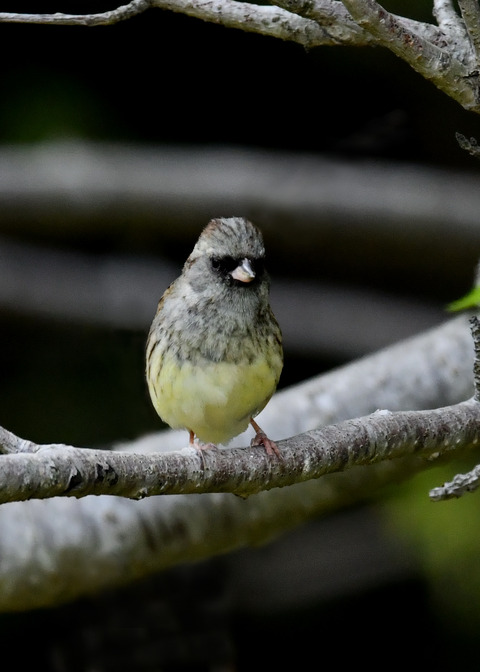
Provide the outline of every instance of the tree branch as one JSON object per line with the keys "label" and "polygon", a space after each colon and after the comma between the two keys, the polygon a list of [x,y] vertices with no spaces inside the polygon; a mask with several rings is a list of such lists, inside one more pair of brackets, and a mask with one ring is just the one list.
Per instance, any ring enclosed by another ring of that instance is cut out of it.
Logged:
{"label": "tree branch", "polygon": [[[382,487],[400,481],[437,462],[414,453],[406,457],[353,468],[285,488],[275,488],[244,499],[221,493],[147,498],[137,501],[116,497],[54,497],[50,499],[6,503],[0,506],[0,537],[2,541],[2,561],[0,565],[0,611],[13,611],[57,604],[102,589],[115,586],[172,566],[269,540],[315,515],[323,514],[377,495]],[[275,438],[304,432],[313,427],[367,413],[386,404],[392,409],[429,408],[444,404],[455,404],[472,394],[473,347],[467,321],[463,314],[439,327],[294,387],[278,392],[261,414],[262,426]],[[122,452],[146,454],[161,449],[173,450],[184,445],[185,433],[167,430],[120,447]],[[28,454],[15,454],[18,438],[4,431],[1,442],[10,452],[4,457],[12,461],[28,458]],[[260,449],[252,458],[270,469]],[[185,457],[199,464],[198,457],[191,451],[184,451]],[[28,441],[24,449],[35,450],[36,446]],[[56,450],[51,445],[47,450],[50,456]]]}
{"label": "tree branch", "polygon": [[477,71],[480,67],[480,7],[477,0],[458,0],[458,5],[460,9],[468,36],[471,43]]}
{"label": "tree branch", "polygon": [[[405,61],[415,70],[427,79],[431,80],[437,87],[462,104],[465,109],[480,112],[480,107],[476,76],[472,75],[474,59],[470,49],[464,47],[461,59],[448,48],[440,48],[409,27],[403,19],[388,12],[374,0],[342,0],[344,5],[358,24],[370,32],[376,39],[378,44],[387,48]],[[468,60],[468,66],[464,63]]]}
{"label": "tree branch", "polygon": [[[360,47],[378,45],[378,38],[367,29],[363,28],[354,19],[341,0],[272,0],[274,4],[303,17],[318,22],[337,44]],[[408,18],[396,17],[400,20],[411,30],[416,32],[433,43],[445,43],[445,36],[442,30],[432,24],[423,23]]]}
{"label": "tree branch", "polygon": [[318,23],[331,38],[331,44],[355,46],[364,46],[376,44],[375,38],[368,31],[363,29],[354,21],[342,2],[334,0],[275,0],[271,2],[287,11]]}
{"label": "tree branch", "polygon": [[[475,468],[466,474],[457,474],[451,482],[447,483],[440,487],[432,489],[429,494],[432,501],[440,501],[455,497],[459,497],[468,492],[474,491],[478,486],[480,482],[480,467],[478,464]],[[475,386],[474,398],[478,404],[480,397],[480,321],[477,316],[472,316],[470,321],[475,353],[474,368],[474,388]],[[477,266],[477,283],[479,270]]]}
{"label": "tree branch", "polygon": [[426,458],[448,454],[453,450],[473,448],[480,440],[480,405],[474,399],[457,405],[431,411],[403,412],[378,411],[370,416],[310,431],[277,443],[283,459],[273,460],[256,448],[198,450],[189,447],[177,452],[148,455],[85,449],[62,445],[33,445],[2,429],[0,436],[2,451],[7,454],[0,458],[0,503],[58,496],[114,495],[137,499],[152,495],[227,492],[245,496],[278,487],[284,487],[357,466],[414,454]]}
{"label": "tree branch", "polygon": [[8,22],[51,25],[64,25],[91,26],[110,25],[138,14],[149,8],[157,8],[182,13],[195,18],[233,28],[297,42],[307,47],[336,44],[337,42],[318,24],[275,7],[256,5],[235,0],[134,0],[134,1],[113,11],[86,15],[78,15],[58,13],[52,14],[24,14],[0,12],[0,22]]}
{"label": "tree branch", "polygon": [[[272,3],[283,9],[233,0],[135,0],[114,10],[92,14],[68,14],[58,12],[54,14],[27,14],[8,12],[0,12],[0,22],[52,25],[71,25],[91,27],[110,25],[134,17],[149,8],[165,9],[229,27],[298,42],[307,47],[338,45],[361,46],[376,44],[376,38],[355,22],[340,0],[279,0]],[[404,18],[404,23],[433,41],[441,40],[442,34],[435,26]]]}
{"label": "tree branch", "polygon": [[435,9],[441,28],[394,15],[388,12],[374,0],[342,0],[344,7],[336,0],[274,0],[279,7],[259,5],[233,0],[134,0],[128,4],[107,12],[85,15],[61,14],[22,14],[7,12],[0,13],[0,22],[7,22],[89,26],[108,25],[130,18],[150,8],[165,9],[226,26],[296,42],[306,47],[345,44],[360,46],[375,44],[388,48],[468,110],[480,112],[480,103],[478,66],[480,43],[476,22],[480,13],[475,0],[465,0],[460,4],[465,24],[455,19],[452,5],[446,0],[436,0]]}
{"label": "tree branch", "polygon": [[269,241],[272,258],[283,253],[278,241],[294,225],[299,233],[290,244],[295,246],[295,258],[311,254],[315,245],[329,246],[345,263],[358,264],[358,246],[368,238],[369,264],[390,271],[393,263],[408,273],[426,265],[430,273],[433,263],[439,278],[444,278],[444,249],[450,250],[450,267],[472,267],[476,262],[475,250],[480,243],[478,220],[480,201],[476,175],[470,173],[408,164],[396,165],[377,160],[355,163],[311,155],[226,148],[198,147],[194,149],[127,147],[121,144],[77,142],[70,141],[19,147],[2,146],[0,153],[0,217],[4,233],[34,232],[36,238],[39,230],[58,236],[58,231],[93,234],[108,231],[125,235],[133,221],[164,240],[185,242],[185,236],[193,236],[199,222],[210,217],[212,212],[241,211],[259,223]]}
{"label": "tree branch", "polygon": [[212,494],[147,498],[137,501],[114,497],[57,498],[8,503],[0,506],[1,563],[0,568],[0,612],[20,611],[59,604],[106,589],[115,587],[172,567],[269,541],[315,516],[322,515],[376,496],[382,487],[398,482],[428,466],[428,462],[413,457],[406,460],[396,460],[354,469],[342,474],[332,474],[291,487],[263,492],[245,499],[227,494]]}
{"label": "tree branch", "polygon": [[[470,322],[474,346],[474,351],[475,355],[473,372],[474,376],[474,398],[477,402],[480,401],[480,321],[477,316],[471,316]],[[477,283],[478,281],[479,265],[477,267]]]}
{"label": "tree branch", "polygon": [[480,486],[480,465],[476,465],[473,470],[465,474],[458,474],[450,481],[441,486],[431,489],[429,495],[431,500],[436,502],[454,498],[458,498],[469,492],[475,491]]}
{"label": "tree branch", "polygon": [[435,17],[440,28],[448,34],[463,32],[465,35],[465,26],[456,12],[453,5],[452,0],[434,0],[433,14]]}
{"label": "tree branch", "polygon": [[152,6],[152,0],[132,0],[127,4],[119,7],[113,10],[99,13],[82,15],[66,14],[58,12],[51,14],[37,14],[6,12],[0,12],[0,22],[52,25],[66,25],[89,26],[112,25],[118,22],[129,19],[143,12],[147,9]]}

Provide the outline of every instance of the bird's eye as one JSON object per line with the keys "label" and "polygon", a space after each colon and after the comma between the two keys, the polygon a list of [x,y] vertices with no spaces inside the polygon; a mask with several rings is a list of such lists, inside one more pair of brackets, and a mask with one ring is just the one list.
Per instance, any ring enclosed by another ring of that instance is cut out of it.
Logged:
{"label": "bird's eye", "polygon": [[226,275],[232,271],[237,267],[238,263],[239,262],[229,255],[224,257],[213,257],[211,260],[211,264],[213,269],[219,272],[223,275]]}

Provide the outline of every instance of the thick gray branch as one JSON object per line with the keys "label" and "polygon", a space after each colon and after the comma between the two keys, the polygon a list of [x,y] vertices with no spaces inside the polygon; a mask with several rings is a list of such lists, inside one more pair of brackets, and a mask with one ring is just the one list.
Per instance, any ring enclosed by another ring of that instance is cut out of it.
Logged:
{"label": "thick gray branch", "polygon": [[[281,7],[291,12],[315,21],[327,32],[336,43],[351,46],[370,46],[378,44],[378,38],[368,30],[362,27],[355,20],[340,0],[274,0],[273,4]],[[394,17],[401,21],[410,30],[416,32],[433,43],[445,44],[445,33],[438,27],[431,24],[423,23],[404,17]]]}
{"label": "thick gray branch", "polygon": [[[474,58],[471,49],[464,47],[461,59],[451,48],[441,48],[410,27],[403,19],[388,12],[374,0],[341,0],[356,22],[374,36],[378,44],[387,48],[404,60],[414,69],[468,109],[479,112],[480,108],[477,86],[477,76],[472,76]],[[468,58],[468,64],[464,63]]]}
{"label": "thick gray branch", "polygon": [[276,0],[272,3],[292,13],[317,22],[331,39],[332,44],[355,46],[375,45],[375,39],[370,33],[359,26],[352,18],[341,1],[319,0]]}

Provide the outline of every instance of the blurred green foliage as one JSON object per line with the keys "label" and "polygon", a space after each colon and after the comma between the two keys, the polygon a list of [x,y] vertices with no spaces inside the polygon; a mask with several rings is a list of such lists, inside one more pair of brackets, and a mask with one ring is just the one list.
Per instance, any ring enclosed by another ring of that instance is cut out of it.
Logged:
{"label": "blurred green foliage", "polygon": [[429,490],[451,480],[456,473],[463,473],[472,468],[471,462],[465,460],[438,467],[419,474],[406,484],[395,489],[393,496],[386,501],[383,508],[387,527],[393,534],[403,537],[407,548],[413,549],[421,564],[429,589],[431,607],[443,626],[465,640],[472,639],[476,641],[480,627],[480,537],[479,533],[480,515],[480,491],[465,494],[462,498],[433,503],[428,496]]}

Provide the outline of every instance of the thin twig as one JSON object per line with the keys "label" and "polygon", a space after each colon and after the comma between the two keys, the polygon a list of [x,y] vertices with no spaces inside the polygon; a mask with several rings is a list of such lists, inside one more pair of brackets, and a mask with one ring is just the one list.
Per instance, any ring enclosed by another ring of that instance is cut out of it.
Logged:
{"label": "thin twig", "polygon": [[98,13],[82,15],[83,14],[67,14],[58,12],[53,14],[34,14],[7,12],[0,12],[0,22],[52,25],[64,25],[91,26],[111,25],[121,21],[129,19],[143,12],[147,9],[152,6],[151,0],[132,0],[128,4],[109,11]]}
{"label": "thin twig", "polygon": [[472,136],[469,140],[462,134],[456,132],[455,136],[460,147],[466,151],[472,156],[476,158],[480,158],[480,148],[476,139]]}
{"label": "thin twig", "polygon": [[472,316],[470,319],[470,323],[474,346],[475,357],[474,362],[474,384],[475,388],[474,397],[478,403],[480,400],[480,321],[477,316]]}
{"label": "thin twig", "polygon": [[441,486],[431,489],[429,495],[431,500],[436,502],[454,498],[458,498],[469,492],[475,491],[480,486],[480,465],[476,465],[471,471],[465,474],[458,474],[450,481]]}

